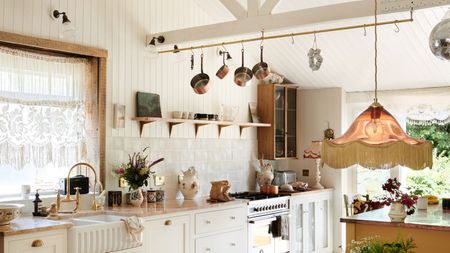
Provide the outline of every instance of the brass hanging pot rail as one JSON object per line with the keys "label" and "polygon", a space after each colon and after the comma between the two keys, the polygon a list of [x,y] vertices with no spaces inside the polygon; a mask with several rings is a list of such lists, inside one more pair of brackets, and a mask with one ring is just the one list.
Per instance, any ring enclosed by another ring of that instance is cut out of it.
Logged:
{"label": "brass hanging pot rail", "polygon": [[[313,34],[324,33],[338,31],[355,29],[371,27],[375,26],[375,23],[371,23],[369,24],[365,24],[339,27],[335,28],[324,29],[294,33],[280,34],[281,35],[264,36],[240,40],[228,41],[219,43],[215,43],[202,45],[175,49],[158,51],[159,54],[167,53],[171,53],[191,50],[198,49],[228,45],[237,44],[256,41],[265,40],[277,39],[282,38],[290,38],[296,36],[301,36]],[[380,22],[376,23],[377,26],[386,25],[390,25],[392,24],[397,25],[401,23],[414,22],[412,10],[411,12],[410,18],[406,19],[395,20]]]}

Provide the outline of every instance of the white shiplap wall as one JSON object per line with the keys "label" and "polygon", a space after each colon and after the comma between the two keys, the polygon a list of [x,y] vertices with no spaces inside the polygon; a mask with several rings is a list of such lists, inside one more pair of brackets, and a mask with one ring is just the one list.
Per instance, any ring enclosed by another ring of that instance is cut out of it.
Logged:
{"label": "white shiplap wall", "polygon": [[[129,119],[135,115],[135,91],[142,91],[160,93],[163,116],[170,116],[170,112],[175,110],[201,112],[218,113],[220,109],[220,104],[240,105],[239,121],[248,121],[248,102],[256,100],[256,86],[241,88],[233,84],[232,79],[233,68],[225,80],[220,80],[213,76],[221,64],[221,59],[215,55],[216,49],[205,49],[205,71],[214,81],[214,87],[205,95],[195,95],[190,86],[190,79],[199,72],[199,51],[196,51],[196,65],[194,71],[190,71],[189,53],[184,53],[180,56],[164,55],[156,59],[146,58],[144,50],[145,34],[207,24],[214,20],[191,0],[17,0],[0,0],[0,30],[39,37],[65,41],[107,49],[109,53],[107,72],[107,165],[110,170],[112,163],[126,160],[126,152],[138,151],[133,143],[158,143],[159,147],[151,147],[163,156],[173,151],[173,146],[160,144],[169,141],[167,125],[159,123],[144,127],[145,139],[136,139],[139,135],[139,124]],[[201,139],[216,138],[217,130],[211,126],[206,126],[199,131],[199,139],[194,139],[194,127],[189,125],[174,126],[173,138],[183,139],[176,143],[178,148],[193,142],[198,150],[208,150],[208,142]],[[232,141],[232,145],[228,141],[212,140],[217,148],[236,147],[243,143],[248,154],[256,153],[256,133],[255,129],[245,130],[244,137],[250,144],[240,140],[238,128],[225,128],[221,137]],[[73,39],[61,38],[62,25],[49,16],[53,9],[67,12],[70,19],[77,29],[77,34]],[[111,129],[113,103],[126,104],[126,121],[124,129]],[[250,161],[254,157],[248,156],[220,158],[223,163],[240,160],[242,170],[247,173],[250,169]],[[186,169],[188,165],[179,161],[172,166],[162,165],[163,174],[174,178],[179,169]],[[240,47],[228,47],[235,59],[235,67],[240,61]],[[201,180],[220,179],[221,169],[215,171],[218,177],[212,177],[206,171]],[[241,179],[239,191],[248,186],[247,179]],[[227,169],[222,167],[224,177],[232,178],[237,176],[225,173]],[[108,185],[112,188],[116,186],[116,182],[108,178]],[[251,66],[256,62],[247,58],[246,65]],[[113,143],[120,143],[128,148],[118,147]],[[207,166],[211,171],[216,168]],[[212,156],[205,162],[211,162]],[[170,197],[176,193],[171,192]],[[168,187],[175,189],[173,185]]]}

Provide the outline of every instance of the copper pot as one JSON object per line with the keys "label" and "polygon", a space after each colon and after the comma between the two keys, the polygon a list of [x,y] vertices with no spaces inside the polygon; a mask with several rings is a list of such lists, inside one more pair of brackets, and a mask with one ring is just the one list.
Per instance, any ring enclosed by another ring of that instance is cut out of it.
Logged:
{"label": "copper pot", "polygon": [[260,57],[260,62],[255,65],[252,69],[252,71],[257,80],[262,80],[267,77],[270,73],[270,69],[267,63],[263,61],[263,45],[261,45],[260,50],[261,50]]}
{"label": "copper pot", "polygon": [[199,94],[203,94],[207,92],[209,90],[211,81],[210,80],[209,75],[208,75],[205,73],[203,73],[203,52],[201,55],[201,73],[200,73],[193,77],[190,84],[193,89],[195,93]]}
{"label": "copper pot", "polygon": [[248,81],[249,81],[252,79],[253,75],[252,71],[248,68],[244,66],[244,48],[241,49],[242,61],[242,66],[237,69],[236,70],[234,74],[234,82],[239,86],[243,87],[247,86]]}
{"label": "copper pot", "polygon": [[219,79],[223,79],[228,73],[229,72],[229,68],[226,64],[225,61],[225,57],[227,53],[225,52],[224,51],[222,55],[223,57],[223,64],[216,73],[216,75]]}

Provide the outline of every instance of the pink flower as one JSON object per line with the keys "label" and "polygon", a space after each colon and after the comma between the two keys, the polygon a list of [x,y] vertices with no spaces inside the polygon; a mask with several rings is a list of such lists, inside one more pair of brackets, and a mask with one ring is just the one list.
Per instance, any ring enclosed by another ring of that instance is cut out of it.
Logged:
{"label": "pink flower", "polygon": [[119,175],[125,174],[124,173],[125,171],[123,167],[119,167],[115,169],[115,173]]}

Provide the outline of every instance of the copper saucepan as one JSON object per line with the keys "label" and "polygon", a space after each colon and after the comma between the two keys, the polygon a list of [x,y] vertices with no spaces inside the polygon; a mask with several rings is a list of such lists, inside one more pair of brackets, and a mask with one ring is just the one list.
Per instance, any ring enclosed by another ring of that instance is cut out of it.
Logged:
{"label": "copper saucepan", "polygon": [[270,69],[267,63],[263,61],[263,45],[261,45],[260,50],[261,50],[260,57],[260,62],[255,65],[252,69],[253,74],[255,75],[256,79],[261,80],[262,80],[267,77],[270,73]]}
{"label": "copper saucepan", "polygon": [[203,52],[201,55],[201,73],[200,73],[193,77],[190,84],[193,89],[195,93],[199,94],[203,94],[207,92],[209,90],[211,82],[209,77],[210,76],[203,72]]}
{"label": "copper saucepan", "polygon": [[252,79],[253,75],[252,71],[248,68],[244,66],[244,48],[241,49],[242,61],[242,66],[237,69],[236,70],[234,74],[234,82],[239,86],[243,87],[247,86],[248,81],[249,81]]}
{"label": "copper saucepan", "polygon": [[228,53],[224,51],[222,54],[223,58],[223,64],[216,73],[216,75],[219,79],[223,79],[228,73],[229,72],[229,68],[226,64],[225,62],[225,58],[227,54]]}

